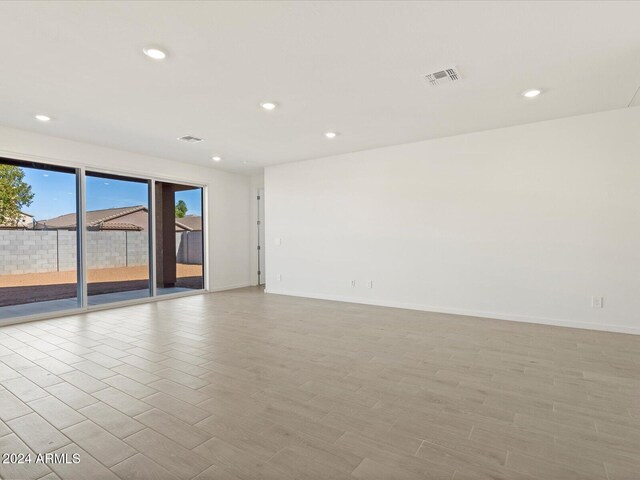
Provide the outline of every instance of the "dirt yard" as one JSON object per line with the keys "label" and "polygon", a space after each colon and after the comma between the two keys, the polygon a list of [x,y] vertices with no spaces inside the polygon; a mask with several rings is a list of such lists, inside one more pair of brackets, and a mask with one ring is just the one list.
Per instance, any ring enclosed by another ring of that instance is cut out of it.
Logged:
{"label": "dirt yard", "polygon": [[[75,271],[12,275],[0,275],[0,307],[52,300],[75,298],[77,294],[77,277]],[[95,295],[146,289],[149,285],[148,267],[144,266],[94,269],[88,271],[88,292],[90,296]],[[204,288],[201,265],[195,265],[177,264],[177,288],[200,289]]]}
{"label": "dirt yard", "polygon": [[[78,281],[76,271],[66,271],[64,272],[54,272],[27,274],[7,275],[0,275],[0,288],[13,287],[36,286],[74,284]],[[149,277],[149,270],[147,266],[136,266],[134,267],[125,267],[98,269],[90,269],[88,272],[88,283],[119,282],[141,280],[147,280]],[[197,277],[202,275],[202,265],[195,265],[177,264],[177,278]]]}

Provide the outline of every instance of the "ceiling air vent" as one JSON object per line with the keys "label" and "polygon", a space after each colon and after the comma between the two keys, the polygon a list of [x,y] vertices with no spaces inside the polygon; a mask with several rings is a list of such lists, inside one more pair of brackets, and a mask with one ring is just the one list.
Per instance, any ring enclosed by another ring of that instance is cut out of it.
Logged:
{"label": "ceiling air vent", "polygon": [[179,137],[178,140],[184,141],[190,143],[198,143],[202,141],[204,139],[189,135],[184,135],[186,136]]}
{"label": "ceiling air vent", "polygon": [[446,69],[432,73],[428,74],[424,76],[431,86],[438,86],[458,81],[462,78],[458,70],[454,66]]}

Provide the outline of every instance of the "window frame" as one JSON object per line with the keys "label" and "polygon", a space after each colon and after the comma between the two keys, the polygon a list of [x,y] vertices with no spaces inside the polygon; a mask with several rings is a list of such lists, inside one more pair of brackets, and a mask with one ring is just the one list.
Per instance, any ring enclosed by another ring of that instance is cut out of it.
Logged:
{"label": "window frame", "polygon": [[[39,168],[63,171],[76,174],[76,207],[77,211],[76,246],[77,291],[78,307],[74,308],[8,318],[0,320],[0,326],[71,315],[132,305],[148,303],[202,294],[210,292],[209,263],[209,237],[208,204],[209,182],[196,182],[186,179],[160,175],[151,175],[141,172],[101,168],[96,166],[26,155],[12,154],[8,156],[0,150],[0,163],[24,167]],[[149,226],[150,230],[149,243],[150,296],[142,298],[95,305],[88,305],[87,284],[87,256],[86,215],[86,173],[117,176],[148,183],[149,192]],[[156,253],[155,182],[167,182],[191,186],[202,189],[203,267],[203,289],[158,295],[156,287]]]}

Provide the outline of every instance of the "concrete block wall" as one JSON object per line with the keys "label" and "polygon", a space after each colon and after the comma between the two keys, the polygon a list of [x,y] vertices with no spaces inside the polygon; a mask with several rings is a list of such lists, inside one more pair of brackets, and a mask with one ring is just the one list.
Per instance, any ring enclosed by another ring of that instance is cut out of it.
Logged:
{"label": "concrete block wall", "polygon": [[56,232],[46,231],[28,231],[0,230],[0,274],[18,274],[57,271],[57,239]]}
{"label": "concrete block wall", "polygon": [[87,233],[87,264],[89,269],[122,267],[148,264],[149,258],[149,238],[147,232],[127,231],[91,231]]}
{"label": "concrete block wall", "polygon": [[[0,230],[0,275],[24,274],[76,270],[77,252],[76,231],[62,231]],[[149,241],[148,232],[106,231],[88,231],[87,236],[87,263],[89,269],[122,267],[148,264],[149,258],[148,251]]]}
{"label": "concrete block wall", "polygon": [[77,251],[76,244],[77,232],[60,230],[61,231],[57,231],[58,249],[58,267],[59,271],[66,271],[75,270],[77,267]]}
{"label": "concrete block wall", "polygon": [[122,231],[87,231],[87,265],[89,269],[100,268],[122,267],[126,266],[126,232]]}
{"label": "concrete block wall", "polygon": [[177,263],[188,264],[194,264],[201,265],[203,262],[203,238],[202,231],[194,231],[192,232],[184,232],[176,233],[176,255]]}
{"label": "concrete block wall", "polygon": [[148,264],[149,258],[149,237],[147,232],[125,232],[126,236],[126,243],[127,247],[126,252],[127,257],[126,262],[128,266]]}

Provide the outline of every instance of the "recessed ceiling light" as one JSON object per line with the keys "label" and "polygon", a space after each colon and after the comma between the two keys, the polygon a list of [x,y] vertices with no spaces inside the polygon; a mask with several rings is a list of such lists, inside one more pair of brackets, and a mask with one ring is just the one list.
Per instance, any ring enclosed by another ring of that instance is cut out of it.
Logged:
{"label": "recessed ceiling light", "polygon": [[537,89],[531,89],[523,92],[522,95],[523,96],[527,98],[532,98],[536,97],[542,93],[541,90]]}
{"label": "recessed ceiling light", "polygon": [[219,162],[223,159],[219,156],[212,156],[212,160],[215,162]]}
{"label": "recessed ceiling light", "polygon": [[39,114],[35,115],[35,117],[36,119],[42,122],[47,122],[51,120],[52,119],[48,116],[43,114]]}
{"label": "recessed ceiling light", "polygon": [[162,60],[166,58],[167,56],[166,52],[156,47],[147,47],[143,49],[143,53],[150,58],[154,59],[155,60]]}
{"label": "recessed ceiling light", "polygon": [[187,142],[188,143],[198,143],[203,141],[203,139],[192,135],[184,135],[186,136],[179,137],[178,140]]}
{"label": "recessed ceiling light", "polygon": [[274,102],[264,102],[259,105],[265,110],[270,111],[274,110],[277,106],[278,105]]}
{"label": "recessed ceiling light", "polygon": [[325,133],[325,137],[331,139],[335,138],[339,135],[337,134],[339,133],[330,131]]}

